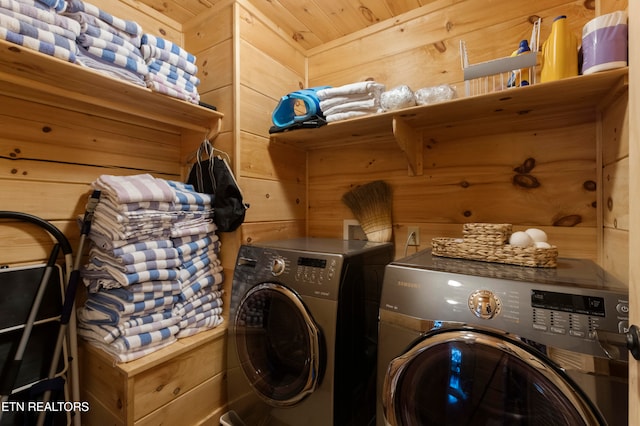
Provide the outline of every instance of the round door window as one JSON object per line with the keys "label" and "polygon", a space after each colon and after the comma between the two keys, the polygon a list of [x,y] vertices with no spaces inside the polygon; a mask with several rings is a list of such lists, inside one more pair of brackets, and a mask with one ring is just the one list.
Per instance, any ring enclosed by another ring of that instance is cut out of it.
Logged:
{"label": "round door window", "polygon": [[575,384],[542,355],[518,341],[499,334],[477,330],[459,329],[434,332],[425,336],[407,352],[390,363],[384,384],[383,399],[385,414],[388,423],[394,426],[467,424],[490,425],[597,425],[605,422]]}
{"label": "round door window", "polygon": [[324,362],[324,346],[321,332],[301,299],[291,290],[279,284],[273,283],[265,283],[254,287],[244,296],[237,310],[234,327],[237,350],[241,366],[249,382],[260,397],[270,404],[276,406],[288,406],[296,404],[314,391],[317,387],[321,378],[321,369]]}

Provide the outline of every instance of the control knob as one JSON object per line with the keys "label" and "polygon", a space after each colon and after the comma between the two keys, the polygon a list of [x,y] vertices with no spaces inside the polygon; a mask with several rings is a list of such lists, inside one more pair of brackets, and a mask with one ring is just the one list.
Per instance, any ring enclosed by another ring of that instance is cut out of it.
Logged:
{"label": "control knob", "polygon": [[276,257],[275,259],[274,257],[271,267],[271,271],[272,275],[277,276],[281,275],[285,271],[286,267],[285,261],[284,259],[280,257]]}
{"label": "control knob", "polygon": [[500,300],[494,293],[489,290],[477,290],[469,296],[468,303],[469,308],[478,318],[485,319],[490,319],[496,316],[500,312],[501,304]]}

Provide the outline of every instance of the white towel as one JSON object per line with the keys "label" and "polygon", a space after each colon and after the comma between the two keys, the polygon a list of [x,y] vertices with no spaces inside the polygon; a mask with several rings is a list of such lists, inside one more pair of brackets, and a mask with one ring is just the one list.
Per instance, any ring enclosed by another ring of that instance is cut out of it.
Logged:
{"label": "white towel", "polygon": [[372,98],[367,100],[352,101],[337,105],[332,107],[327,110],[323,110],[323,114],[327,117],[335,114],[346,113],[352,111],[381,112],[380,100]]}
{"label": "white towel", "polygon": [[358,94],[369,94],[373,96],[379,96],[385,89],[385,85],[372,81],[366,81],[362,82],[359,82],[347,84],[342,86],[329,88],[320,90],[317,93],[319,100],[322,101],[335,96],[346,96]]}
{"label": "white towel", "polygon": [[373,110],[371,111],[352,111],[341,113],[330,115],[326,117],[327,122],[334,122],[353,118],[360,117],[376,113],[378,110]]}

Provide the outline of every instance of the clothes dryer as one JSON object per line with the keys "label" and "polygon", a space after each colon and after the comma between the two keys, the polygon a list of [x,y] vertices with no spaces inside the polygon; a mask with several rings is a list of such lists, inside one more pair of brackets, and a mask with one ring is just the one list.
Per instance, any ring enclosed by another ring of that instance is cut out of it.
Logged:
{"label": "clothes dryer", "polygon": [[393,258],[393,246],[389,243],[305,238],[241,246],[237,258],[232,286],[228,352],[228,390],[229,408],[247,425],[325,426],[330,425],[373,425],[375,416],[377,321],[384,268]]}
{"label": "clothes dryer", "polygon": [[380,318],[378,425],[417,425],[479,424],[486,425],[627,425],[628,392],[627,387],[627,349],[617,345],[628,329],[628,292],[621,283],[608,276],[591,261],[559,258],[557,268],[533,268],[436,257],[427,250],[391,263],[386,268],[381,301]]}

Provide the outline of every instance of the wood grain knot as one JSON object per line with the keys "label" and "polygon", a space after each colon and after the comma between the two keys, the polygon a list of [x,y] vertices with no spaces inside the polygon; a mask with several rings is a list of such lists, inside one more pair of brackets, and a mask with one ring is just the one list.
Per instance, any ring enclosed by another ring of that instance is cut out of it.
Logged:
{"label": "wood grain knot", "polygon": [[572,227],[577,225],[582,222],[582,217],[579,215],[568,215],[559,218],[553,222],[553,226],[566,227]]}
{"label": "wood grain knot", "polygon": [[532,171],[535,166],[536,162],[535,158],[529,157],[520,165],[513,169],[516,173],[522,174],[526,174]]}
{"label": "wood grain knot", "polygon": [[524,188],[531,189],[539,187],[540,183],[537,178],[532,175],[528,174],[518,174],[513,177],[513,184]]}

